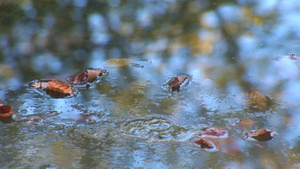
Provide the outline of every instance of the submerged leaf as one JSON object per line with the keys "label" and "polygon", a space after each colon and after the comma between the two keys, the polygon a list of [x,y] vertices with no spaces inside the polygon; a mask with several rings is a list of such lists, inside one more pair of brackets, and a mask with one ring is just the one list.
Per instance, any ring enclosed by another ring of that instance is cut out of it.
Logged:
{"label": "submerged leaf", "polygon": [[130,65],[132,61],[131,59],[123,58],[119,58],[115,59],[111,59],[107,60],[102,64],[108,67],[122,67]]}
{"label": "submerged leaf", "polygon": [[23,120],[23,122],[29,124],[38,123],[45,119],[45,117],[36,116],[33,116],[29,117],[27,119]]}
{"label": "submerged leaf", "polygon": [[236,101],[241,104],[243,105],[247,105],[249,108],[250,109],[256,111],[264,111],[271,107],[269,106],[272,104],[273,104],[271,100],[268,96],[263,95],[260,91],[256,90],[252,90],[248,92],[247,92],[241,96],[243,97],[236,98]]}
{"label": "submerged leaf", "polygon": [[200,145],[202,149],[209,151],[214,150],[218,150],[236,158],[237,157],[238,157],[241,152],[240,148],[238,144],[232,137],[228,136],[228,131],[222,128],[217,127],[215,128],[208,128],[203,130],[204,133],[198,136],[198,140],[194,141],[196,144]]}
{"label": "submerged leaf", "polygon": [[219,127],[216,127],[212,128],[207,128],[203,130],[203,131],[205,135],[214,136],[227,136],[228,132],[227,130]]}
{"label": "submerged leaf", "polygon": [[247,132],[247,136],[254,139],[258,141],[267,141],[272,139],[274,135],[274,131],[273,129],[268,131],[266,129],[263,128],[259,129],[259,130],[255,132],[253,131],[249,131]]}
{"label": "submerged leaf", "polygon": [[88,114],[82,113],[84,114],[80,114],[77,120],[78,123],[94,123],[99,120],[99,117],[95,114],[91,113],[93,114]]}
{"label": "submerged leaf", "polygon": [[250,120],[240,120],[238,124],[239,127],[250,127],[255,125],[256,123]]}
{"label": "submerged leaf", "polygon": [[267,100],[266,96],[265,96],[258,91],[251,91],[248,95],[249,97],[248,104],[250,108],[255,109],[265,109],[267,105]]}

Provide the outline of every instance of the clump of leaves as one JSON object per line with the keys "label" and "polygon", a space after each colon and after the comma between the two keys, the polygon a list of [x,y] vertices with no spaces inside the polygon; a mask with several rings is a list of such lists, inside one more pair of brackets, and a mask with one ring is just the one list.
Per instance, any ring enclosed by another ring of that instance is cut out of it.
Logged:
{"label": "clump of leaves", "polygon": [[267,130],[263,128],[260,129],[256,131],[248,131],[247,134],[247,138],[256,139],[254,140],[261,141],[266,141],[270,140],[274,137],[275,133],[276,132],[272,129],[273,130]]}
{"label": "clump of leaves", "polygon": [[195,144],[200,145],[201,148],[207,151],[216,151],[218,150],[225,153],[230,155],[234,157],[238,157],[241,152],[240,148],[238,144],[232,137],[228,136],[228,131],[225,129],[218,127],[214,127],[216,128],[207,128],[202,131],[203,133],[198,136],[196,141],[194,141]]}
{"label": "clump of leaves", "polygon": [[50,96],[54,98],[64,98],[68,96],[73,96],[73,90],[71,86],[65,83],[54,80],[49,80],[51,81],[43,82],[38,81],[36,82],[31,84],[31,87],[36,87],[34,88],[39,89],[43,91]]}
{"label": "clump of leaves", "polygon": [[37,81],[30,84],[31,87],[33,87],[54,98],[61,98],[70,97],[74,96],[74,94],[76,90],[77,89],[72,87],[78,85],[86,84],[86,87],[89,88],[92,82],[93,83],[99,76],[103,76],[101,75],[107,71],[103,70],[99,68],[100,69],[88,69],[87,68],[85,72],[82,72],[77,75],[63,80],[64,81],[66,81],[66,83],[56,80],[50,79],[52,80],[44,81]]}

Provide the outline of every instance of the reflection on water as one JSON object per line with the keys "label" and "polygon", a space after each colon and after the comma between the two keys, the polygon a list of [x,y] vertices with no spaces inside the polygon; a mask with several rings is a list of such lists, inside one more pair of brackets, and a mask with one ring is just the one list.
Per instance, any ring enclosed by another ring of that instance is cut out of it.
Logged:
{"label": "reflection on water", "polygon": [[[295,0],[285,1],[233,1],[211,2],[207,0],[195,1],[142,1],[138,2],[114,0],[110,1],[66,0],[59,1],[19,0],[17,1],[0,1],[0,97],[19,114],[15,117],[16,122],[7,124],[1,123],[1,164],[7,168],[21,168],[25,166],[31,168],[45,167],[78,168],[122,168],[126,167],[159,168],[184,168],[219,167],[282,168],[299,167],[299,105],[299,61],[297,57],[291,58],[288,54],[297,52],[299,48],[299,2]],[[74,69],[83,70],[87,68],[97,68],[106,69],[108,73],[88,89],[79,87],[75,97],[55,99],[27,87],[31,80],[74,75]],[[192,140],[202,129],[216,126],[225,128],[241,147],[242,154],[235,159],[221,152],[213,153],[207,152],[194,145]],[[266,142],[251,142],[243,139],[248,130],[273,129],[278,133],[273,139]],[[180,88],[180,92],[173,92],[165,85],[168,80],[181,75],[190,75],[191,81]],[[240,120],[251,120],[256,124],[249,127],[238,127]],[[114,61],[126,61],[125,65],[120,65]],[[33,118],[42,119],[34,122]],[[126,58],[121,60],[108,60]]]}

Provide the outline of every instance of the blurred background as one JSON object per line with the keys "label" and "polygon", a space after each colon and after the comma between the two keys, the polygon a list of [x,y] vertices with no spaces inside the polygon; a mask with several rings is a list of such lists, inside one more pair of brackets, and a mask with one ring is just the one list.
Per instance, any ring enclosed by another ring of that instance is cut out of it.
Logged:
{"label": "blurred background", "polygon": [[[300,1],[294,0],[225,0],[221,1],[201,0],[197,1],[183,0],[148,0],[140,1],[118,0],[0,0],[0,98],[8,104],[25,119],[33,115],[44,116],[52,112],[59,114],[45,122],[53,128],[21,126],[15,123],[5,126],[2,134],[6,143],[17,135],[22,138],[30,138],[33,133],[45,140],[49,140],[40,132],[53,133],[51,153],[46,144],[39,142],[39,147],[32,147],[31,143],[15,140],[14,144],[18,145],[3,163],[9,168],[24,164],[29,167],[64,167],[68,166],[89,167],[144,167],[159,166],[165,168],[180,166],[205,167],[236,166],[259,167],[263,166],[282,167],[299,166],[299,125],[283,123],[282,116],[300,122],[299,110],[299,62],[297,57],[291,59],[290,54],[297,54],[300,48]],[[87,68],[101,68],[107,70],[108,74],[90,90],[78,89],[78,95],[70,99],[53,99],[30,90],[27,86],[31,81],[48,77],[75,74]],[[243,157],[239,160],[233,160],[225,155],[204,153],[199,147],[194,147],[189,139],[204,127],[220,126],[232,131],[242,144]],[[266,146],[267,152],[242,140],[244,129],[235,129],[231,124],[243,118],[249,118],[258,121],[256,128],[276,128],[279,138]],[[182,74],[191,76],[191,82],[178,93],[173,93],[164,87],[168,79]],[[244,94],[251,98],[252,90],[260,91],[259,96],[266,98],[267,103],[258,103],[258,110],[236,97]],[[156,146],[158,135],[152,132],[154,121],[159,124],[178,127],[163,129],[168,141]],[[83,113],[94,114],[92,121],[97,121],[90,128],[77,126],[78,119]],[[130,58],[131,64],[124,67],[105,65],[108,59]],[[52,161],[43,160],[37,162],[35,153],[42,147]],[[134,160],[124,160],[122,153],[129,154],[135,150],[123,146],[137,146],[138,152],[125,158]],[[73,153],[66,164],[61,161],[53,161]],[[76,152],[65,152],[60,146],[72,147]],[[19,160],[16,165],[11,161],[18,153]],[[96,145],[103,146],[104,150],[93,151]],[[5,153],[9,148],[3,143],[0,147]],[[20,149],[27,149],[27,154],[20,155]],[[150,142],[136,141],[136,138],[146,139]],[[146,153],[153,150],[155,158]],[[107,129],[99,134],[99,127]],[[178,142],[185,141],[184,149]],[[161,151],[168,153],[163,157],[160,156]],[[76,134],[84,138],[76,139]],[[96,158],[104,158],[100,163]],[[97,140],[104,137],[109,140]],[[276,161],[269,164],[264,161]],[[256,155],[265,152],[260,157]],[[16,135],[7,134],[12,132]],[[76,140],[72,142],[66,140]]]}

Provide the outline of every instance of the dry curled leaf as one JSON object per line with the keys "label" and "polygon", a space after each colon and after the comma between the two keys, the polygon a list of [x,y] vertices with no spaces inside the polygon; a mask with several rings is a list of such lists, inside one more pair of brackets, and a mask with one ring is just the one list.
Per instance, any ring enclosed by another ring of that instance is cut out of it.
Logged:
{"label": "dry curled leaf", "polygon": [[218,150],[227,154],[233,157],[238,157],[241,152],[240,148],[238,144],[232,137],[228,136],[228,131],[222,128],[216,127],[218,128],[208,128],[203,130],[203,134],[200,135],[196,138],[199,139],[193,142],[201,146],[202,149],[209,151],[214,150]]}
{"label": "dry curled leaf", "polygon": [[258,141],[267,141],[272,139],[274,135],[274,131],[273,129],[268,131],[269,130],[267,130],[263,128],[262,128],[257,131],[249,131],[247,132],[247,136],[248,138],[252,138]]}
{"label": "dry curled leaf", "polygon": [[65,83],[59,82],[55,80],[51,80],[47,82],[38,82],[31,84],[32,87],[36,87],[35,88],[44,90],[48,95],[54,98],[62,98],[73,95],[73,91],[72,87]]}

